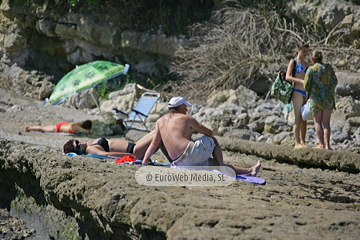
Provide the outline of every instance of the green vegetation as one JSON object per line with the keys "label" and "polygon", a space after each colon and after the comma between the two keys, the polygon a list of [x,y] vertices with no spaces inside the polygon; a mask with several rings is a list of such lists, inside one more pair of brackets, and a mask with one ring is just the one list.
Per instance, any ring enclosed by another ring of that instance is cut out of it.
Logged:
{"label": "green vegetation", "polygon": [[80,12],[88,10],[96,10],[96,12],[108,18],[114,19],[114,22],[120,22],[124,28],[129,29],[146,32],[148,31],[161,32],[167,35],[177,35],[186,34],[188,26],[194,23],[203,21],[208,19],[218,1],[208,0],[197,1],[189,0],[139,0],[135,1],[115,0],[69,0],[69,5],[73,12]]}
{"label": "green vegetation", "polygon": [[66,230],[60,234],[62,235],[60,236],[67,237],[69,239],[74,240],[78,240],[82,238],[80,237],[78,231],[79,233],[79,227],[73,222],[72,221],[68,227],[67,232]]}
{"label": "green vegetation", "polygon": [[120,76],[119,76],[99,84],[95,87],[96,92],[98,93],[101,99],[107,100],[108,98],[109,93],[114,92],[112,91],[117,91],[121,89],[127,84],[135,82],[134,80],[131,80],[129,75],[122,75]]}
{"label": "green vegetation", "polygon": [[69,0],[71,5],[74,7],[78,5],[78,4],[82,2],[85,3],[98,3],[98,0]]}
{"label": "green vegetation", "polygon": [[22,210],[27,213],[32,213],[41,207],[38,206],[36,201],[33,197],[29,196],[27,196],[23,189],[16,184],[15,183],[15,188],[17,192],[17,194],[16,198],[12,201],[11,202],[11,207],[13,208],[17,211],[21,211]]}

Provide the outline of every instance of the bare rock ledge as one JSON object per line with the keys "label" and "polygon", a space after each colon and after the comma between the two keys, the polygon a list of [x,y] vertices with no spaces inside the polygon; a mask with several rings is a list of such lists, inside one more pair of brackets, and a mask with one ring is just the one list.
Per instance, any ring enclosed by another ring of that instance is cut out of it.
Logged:
{"label": "bare rock ledge", "polygon": [[[263,167],[259,174],[267,180],[267,185],[263,186],[237,181],[227,187],[149,187],[138,184],[134,177],[135,173],[139,166],[125,165],[101,162],[97,159],[85,157],[70,157],[62,154],[56,149],[23,142],[0,139],[0,202],[17,211],[37,215],[47,232],[49,239],[207,239],[286,239],[290,236],[300,239],[358,239],[360,226],[360,217],[359,174],[353,174],[348,172],[359,172],[359,155],[352,153],[315,150],[311,149],[298,151],[294,151],[289,147],[282,147],[236,140],[220,140],[223,148],[252,155],[224,151],[226,161],[243,167],[262,159]],[[276,159],[311,166],[314,168],[300,168],[295,165],[280,163]],[[343,171],[334,171],[330,169],[338,169]]]}

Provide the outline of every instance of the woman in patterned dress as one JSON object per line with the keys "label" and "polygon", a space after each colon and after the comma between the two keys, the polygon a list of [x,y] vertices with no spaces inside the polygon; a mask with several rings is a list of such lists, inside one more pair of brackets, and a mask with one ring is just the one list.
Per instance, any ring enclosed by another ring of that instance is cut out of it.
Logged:
{"label": "woman in patterned dress", "polygon": [[313,118],[316,132],[318,136],[320,144],[313,148],[327,149],[332,150],[330,146],[330,139],[331,131],[330,122],[332,111],[336,109],[335,104],[335,89],[338,82],[337,78],[333,69],[331,65],[326,63],[322,62],[323,57],[322,52],[318,50],[314,50],[310,58],[314,65],[309,68],[306,73],[304,81],[304,86],[306,91],[309,96],[310,100],[310,108]]}

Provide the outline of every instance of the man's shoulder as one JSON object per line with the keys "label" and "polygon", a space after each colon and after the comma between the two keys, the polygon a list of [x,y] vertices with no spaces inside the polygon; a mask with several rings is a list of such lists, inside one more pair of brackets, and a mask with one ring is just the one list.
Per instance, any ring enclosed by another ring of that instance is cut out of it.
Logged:
{"label": "man's shoulder", "polygon": [[178,122],[176,123],[187,122],[189,120],[195,119],[194,118],[188,115],[179,113],[167,113],[158,119],[157,122],[160,124],[168,124],[170,122]]}
{"label": "man's shoulder", "polygon": [[167,113],[158,119],[171,118],[193,118],[189,115],[180,113],[175,112],[177,113]]}

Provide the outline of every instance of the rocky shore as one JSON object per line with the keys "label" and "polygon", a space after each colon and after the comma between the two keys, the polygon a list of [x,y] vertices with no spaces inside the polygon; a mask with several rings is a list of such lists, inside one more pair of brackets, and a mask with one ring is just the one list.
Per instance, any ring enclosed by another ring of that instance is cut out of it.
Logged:
{"label": "rocky shore", "polygon": [[5,209],[0,209],[0,239],[30,239],[30,238],[36,231],[33,229],[28,229],[26,222],[16,217],[12,217],[9,212]]}
{"label": "rocky shore", "polygon": [[[310,149],[302,149],[294,151],[292,146],[279,146],[264,142],[250,141],[237,138],[235,134],[228,136],[218,137],[224,152],[225,162],[244,167],[252,166],[259,159],[263,164],[258,176],[266,179],[267,184],[262,186],[239,181],[224,187],[153,187],[140,185],[134,177],[139,166],[114,164],[111,160],[104,162],[96,158],[64,156],[61,152],[61,145],[72,136],[65,135],[28,133],[24,131],[26,125],[41,124],[51,124],[61,121],[73,121],[88,119],[102,119],[87,112],[56,106],[42,107],[41,102],[16,96],[15,94],[3,93],[0,115],[0,195],[2,207],[11,210],[12,216],[27,220],[29,214],[37,216],[37,221],[27,221],[27,233],[16,236],[43,240],[45,235],[50,239],[205,239],[210,235],[215,239],[270,239],[284,239],[290,236],[295,239],[357,239],[360,232],[360,198],[359,193],[360,167],[359,154],[346,150],[331,151]],[[127,135],[128,139],[135,141],[146,133],[132,130]],[[161,153],[157,153],[156,158],[164,159]],[[7,239],[12,233],[8,231],[4,238]],[[82,137],[86,141],[90,141],[94,138]],[[15,223],[10,219],[6,222],[11,225]]]}
{"label": "rocky shore", "polygon": [[[202,91],[198,80],[212,86],[201,101],[188,99],[193,105],[190,113],[198,120],[213,130],[221,145],[226,163],[248,168],[261,160],[262,166],[258,176],[267,180],[267,185],[258,185],[238,180],[227,186],[148,186],[139,183],[136,177],[141,166],[116,164],[112,159],[101,160],[89,157],[72,157],[62,154],[62,146],[72,135],[24,132],[27,125],[46,125],[66,121],[98,120],[100,126],[95,135],[110,138],[124,138],[104,123],[90,95],[88,89],[72,97],[62,106],[42,106],[42,100],[50,95],[58,80],[77,65],[100,59],[132,65],[125,82],[136,80],[139,84],[157,86],[173,79],[168,74],[179,51],[193,44],[181,34],[176,36],[166,31],[166,25],[184,28],[189,27],[171,23],[180,20],[175,15],[183,12],[168,13],[162,1],[155,1],[149,9],[146,1],[121,2],[113,0],[104,2],[97,1],[28,1],[2,0],[1,4],[0,85],[0,239],[90,239],[295,239],[358,239],[360,232],[360,76],[359,42],[360,24],[360,7],[357,1],[336,1],[308,2],[293,0],[278,6],[285,17],[296,20],[277,25],[276,29],[261,23],[249,33],[239,32],[244,36],[229,36],[229,48],[213,46],[211,26],[204,35],[205,43],[194,39],[200,49],[192,49],[194,55],[189,55],[193,77],[182,62],[181,68],[187,79],[181,83],[172,80],[163,88],[161,100],[148,118],[148,126],[152,129],[157,118],[167,111],[166,101],[175,95],[194,96],[189,91]],[[292,47],[300,38],[311,41],[311,47],[324,51],[326,61],[334,66],[339,82],[336,91],[336,109],[332,116],[332,151],[311,148],[318,143],[312,121],[308,121],[306,142],[310,148],[295,150],[292,129],[294,119],[290,105],[284,105],[266,95],[277,72],[292,56]],[[101,108],[107,117],[112,114],[112,106],[129,112],[139,94],[135,84],[129,84],[124,89],[110,93],[108,101],[101,101]],[[274,40],[259,42],[258,50],[252,37],[265,28],[275,35]],[[206,10],[222,2],[233,5],[233,1],[194,1],[185,4],[188,9],[208,3]],[[237,20],[262,10],[248,1],[251,7],[242,9],[233,17]],[[125,137],[130,141],[136,141],[146,133],[132,129]],[[151,166],[154,170],[174,174],[168,167]],[[231,25],[234,21],[228,20],[223,33],[232,35]],[[223,49],[224,55],[219,57],[212,55],[211,49]],[[80,140],[91,141],[97,136],[77,136]],[[207,53],[210,61],[197,59]],[[163,13],[171,16],[170,22],[163,17]],[[154,158],[165,159],[160,152]],[[207,75],[197,76],[202,69]],[[264,14],[276,17],[276,12]],[[200,60],[204,65],[192,65]],[[194,34],[203,34],[200,28]],[[203,16],[204,12],[190,15]],[[173,3],[181,6],[184,2]],[[245,53],[241,58],[240,50]],[[152,20],[145,24],[147,18]]]}

